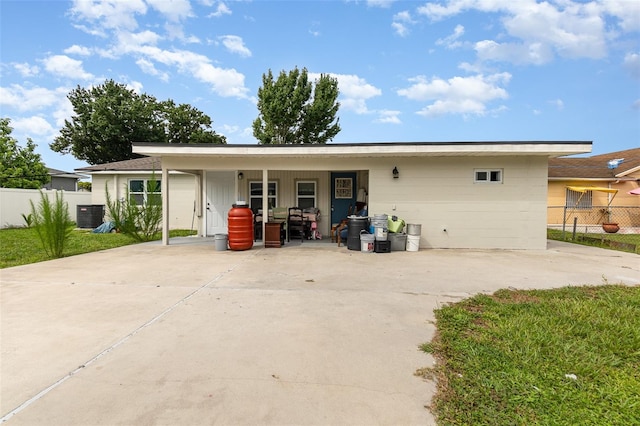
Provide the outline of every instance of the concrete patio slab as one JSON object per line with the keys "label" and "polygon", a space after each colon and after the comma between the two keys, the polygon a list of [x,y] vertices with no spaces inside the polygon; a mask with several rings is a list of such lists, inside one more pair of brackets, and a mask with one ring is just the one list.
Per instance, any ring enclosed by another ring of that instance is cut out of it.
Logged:
{"label": "concrete patio slab", "polygon": [[545,251],[429,250],[383,254],[354,252],[331,244],[290,244],[280,249],[255,248],[246,252],[215,251],[213,241],[190,239],[168,246],[149,243],[1,270],[1,337],[0,415],[7,424],[112,425],[123,424],[435,424],[427,408],[436,386],[413,375],[416,369],[433,364],[431,357],[419,351],[417,346],[433,338],[433,309],[480,292],[489,293],[501,288],[539,288],[608,283],[640,284],[640,256],[552,241]]}

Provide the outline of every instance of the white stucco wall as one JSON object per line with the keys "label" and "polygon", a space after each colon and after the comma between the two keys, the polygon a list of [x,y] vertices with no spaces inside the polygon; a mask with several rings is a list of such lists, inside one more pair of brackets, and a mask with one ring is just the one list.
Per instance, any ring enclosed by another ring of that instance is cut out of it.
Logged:
{"label": "white stucco wall", "polygon": [[[546,249],[546,237],[547,158],[535,156],[507,156],[481,157],[454,157],[399,159],[394,163],[400,171],[400,177],[394,180],[391,174],[392,165],[388,160],[372,161],[369,196],[370,214],[382,213],[394,214],[410,223],[421,224],[421,248],[491,248],[514,249]],[[474,183],[474,169],[503,169],[503,183]]]}
{"label": "white stucco wall", "polygon": [[[196,214],[194,219],[194,203],[196,195],[195,177],[189,174],[179,173],[176,174],[172,173],[169,180],[170,190],[170,216],[169,223],[170,229],[191,229],[193,219],[193,229],[198,231],[200,223],[200,217]],[[128,183],[130,179],[147,179],[151,177],[150,173],[132,173],[128,174],[92,174],[92,204],[101,204],[106,205],[105,184],[107,185],[110,195],[112,199],[120,198],[125,196]],[[161,174],[156,172],[156,179],[160,180]]]}
{"label": "white stucco wall", "polygon": [[[422,224],[421,248],[490,248],[513,249],[546,249],[547,155],[518,155],[500,154],[502,155],[454,156],[331,158],[313,157],[281,158],[208,158],[180,157],[163,159],[163,166],[170,169],[241,170],[245,172],[245,181],[253,176],[248,170],[270,169],[270,176],[283,178],[288,172],[277,171],[360,171],[365,175],[368,171],[369,215],[384,213],[401,217],[408,223]],[[503,184],[474,183],[474,169],[503,169]],[[401,174],[398,179],[393,179],[392,168],[397,166]],[[327,221],[322,228],[326,234]],[[326,172],[328,189],[330,183]],[[285,179],[292,185],[292,179]],[[282,185],[281,193],[285,198]]]}

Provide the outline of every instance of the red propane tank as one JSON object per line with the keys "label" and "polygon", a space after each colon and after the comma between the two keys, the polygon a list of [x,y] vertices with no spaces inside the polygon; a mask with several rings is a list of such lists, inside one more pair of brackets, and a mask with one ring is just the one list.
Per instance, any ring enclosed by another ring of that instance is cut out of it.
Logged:
{"label": "red propane tank", "polygon": [[228,213],[228,241],[230,249],[238,251],[251,249],[253,245],[254,236],[253,213],[247,204],[243,202],[237,202]]}

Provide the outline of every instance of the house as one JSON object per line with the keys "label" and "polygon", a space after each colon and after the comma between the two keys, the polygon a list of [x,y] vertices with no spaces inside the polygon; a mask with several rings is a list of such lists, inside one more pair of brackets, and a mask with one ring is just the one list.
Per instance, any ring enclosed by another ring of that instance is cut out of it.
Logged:
{"label": "house", "polygon": [[[147,195],[148,182],[153,179],[159,181],[161,176],[161,162],[159,158],[149,157],[135,159],[90,166],[76,169],[76,171],[90,175],[92,179],[92,205],[106,205],[106,192],[108,191],[112,200],[122,199],[128,193],[141,203]],[[172,196],[172,204],[168,218],[169,229],[191,229],[194,221],[194,207],[196,202],[195,183],[193,175],[172,170],[169,189]]]}
{"label": "house", "polygon": [[[246,201],[254,208],[290,207],[312,204],[322,212],[318,231],[327,236],[331,225],[346,217],[350,206],[366,202],[370,216],[382,213],[397,216],[412,224],[421,224],[420,246],[424,248],[469,248],[546,249],[548,164],[549,158],[591,152],[591,142],[455,142],[330,144],[322,145],[218,145],[133,143],[133,152],[151,157],[147,159],[159,173],[163,203],[163,244],[169,244],[168,229],[184,226],[189,217],[201,236],[227,232],[227,211],[237,199]],[[139,189],[138,195],[144,198],[144,176],[149,167],[142,168],[139,160],[129,170],[126,163],[88,167],[80,170],[92,174],[94,192],[103,184],[122,197],[122,188]]]}
{"label": "house", "polygon": [[50,177],[50,181],[42,187],[48,190],[54,189],[68,191],[77,191],[77,184],[79,180],[85,178],[84,176],[55,169],[48,168],[48,173]]}
{"label": "house", "polygon": [[[640,148],[626,150],[585,157],[550,158],[549,162],[548,221],[549,225],[558,225],[573,219],[577,212],[572,208],[578,203],[578,221],[583,224],[596,224],[605,220],[600,213],[612,211],[617,216],[616,220],[628,227],[640,227],[640,196],[628,193],[640,187]],[[565,213],[565,205],[570,211]],[[582,188],[585,192],[575,191]],[[601,188],[593,190],[589,188]]]}

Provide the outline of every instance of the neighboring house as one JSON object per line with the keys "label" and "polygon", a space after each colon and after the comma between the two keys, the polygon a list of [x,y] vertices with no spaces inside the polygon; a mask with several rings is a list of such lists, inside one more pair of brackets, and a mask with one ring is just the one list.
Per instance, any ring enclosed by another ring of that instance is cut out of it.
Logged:
{"label": "neighboring house", "polygon": [[[626,150],[586,157],[551,158],[549,162],[549,184],[548,203],[549,207],[548,224],[560,224],[573,218],[564,215],[564,205],[569,209],[579,202],[579,209],[582,214],[579,218],[580,223],[591,222],[596,223],[604,221],[602,217],[598,217],[599,212],[603,211],[610,205],[613,212],[625,226],[634,227],[640,227],[640,196],[629,194],[629,191],[636,190],[640,187],[640,148]],[[570,187],[578,187],[587,188],[592,187],[618,190],[616,193],[594,190],[581,195]],[[592,206],[594,211],[588,212]]]}
{"label": "neighboring house", "polygon": [[48,173],[50,177],[50,181],[42,187],[49,190],[54,189],[68,191],[77,191],[77,184],[79,180],[84,178],[87,176],[84,176],[55,169],[48,168]]}
{"label": "neighboring house", "polygon": [[473,248],[546,249],[548,166],[550,158],[591,152],[591,142],[460,142],[455,143],[376,143],[308,145],[194,145],[134,143],[133,152],[153,157],[78,169],[93,176],[94,203],[104,203],[104,195],[100,188],[106,186],[120,197],[124,195],[123,188],[145,188],[140,182],[148,178],[150,167],[157,171],[163,197],[163,243],[168,244],[168,230],[172,228],[190,228],[192,223],[200,236],[227,232],[227,213],[236,200],[248,201],[253,208],[287,207],[312,205],[320,210],[319,232],[328,236],[331,225],[346,217],[350,206],[367,201],[369,216],[384,213],[397,216],[412,224],[421,224],[420,247],[425,248]]}

